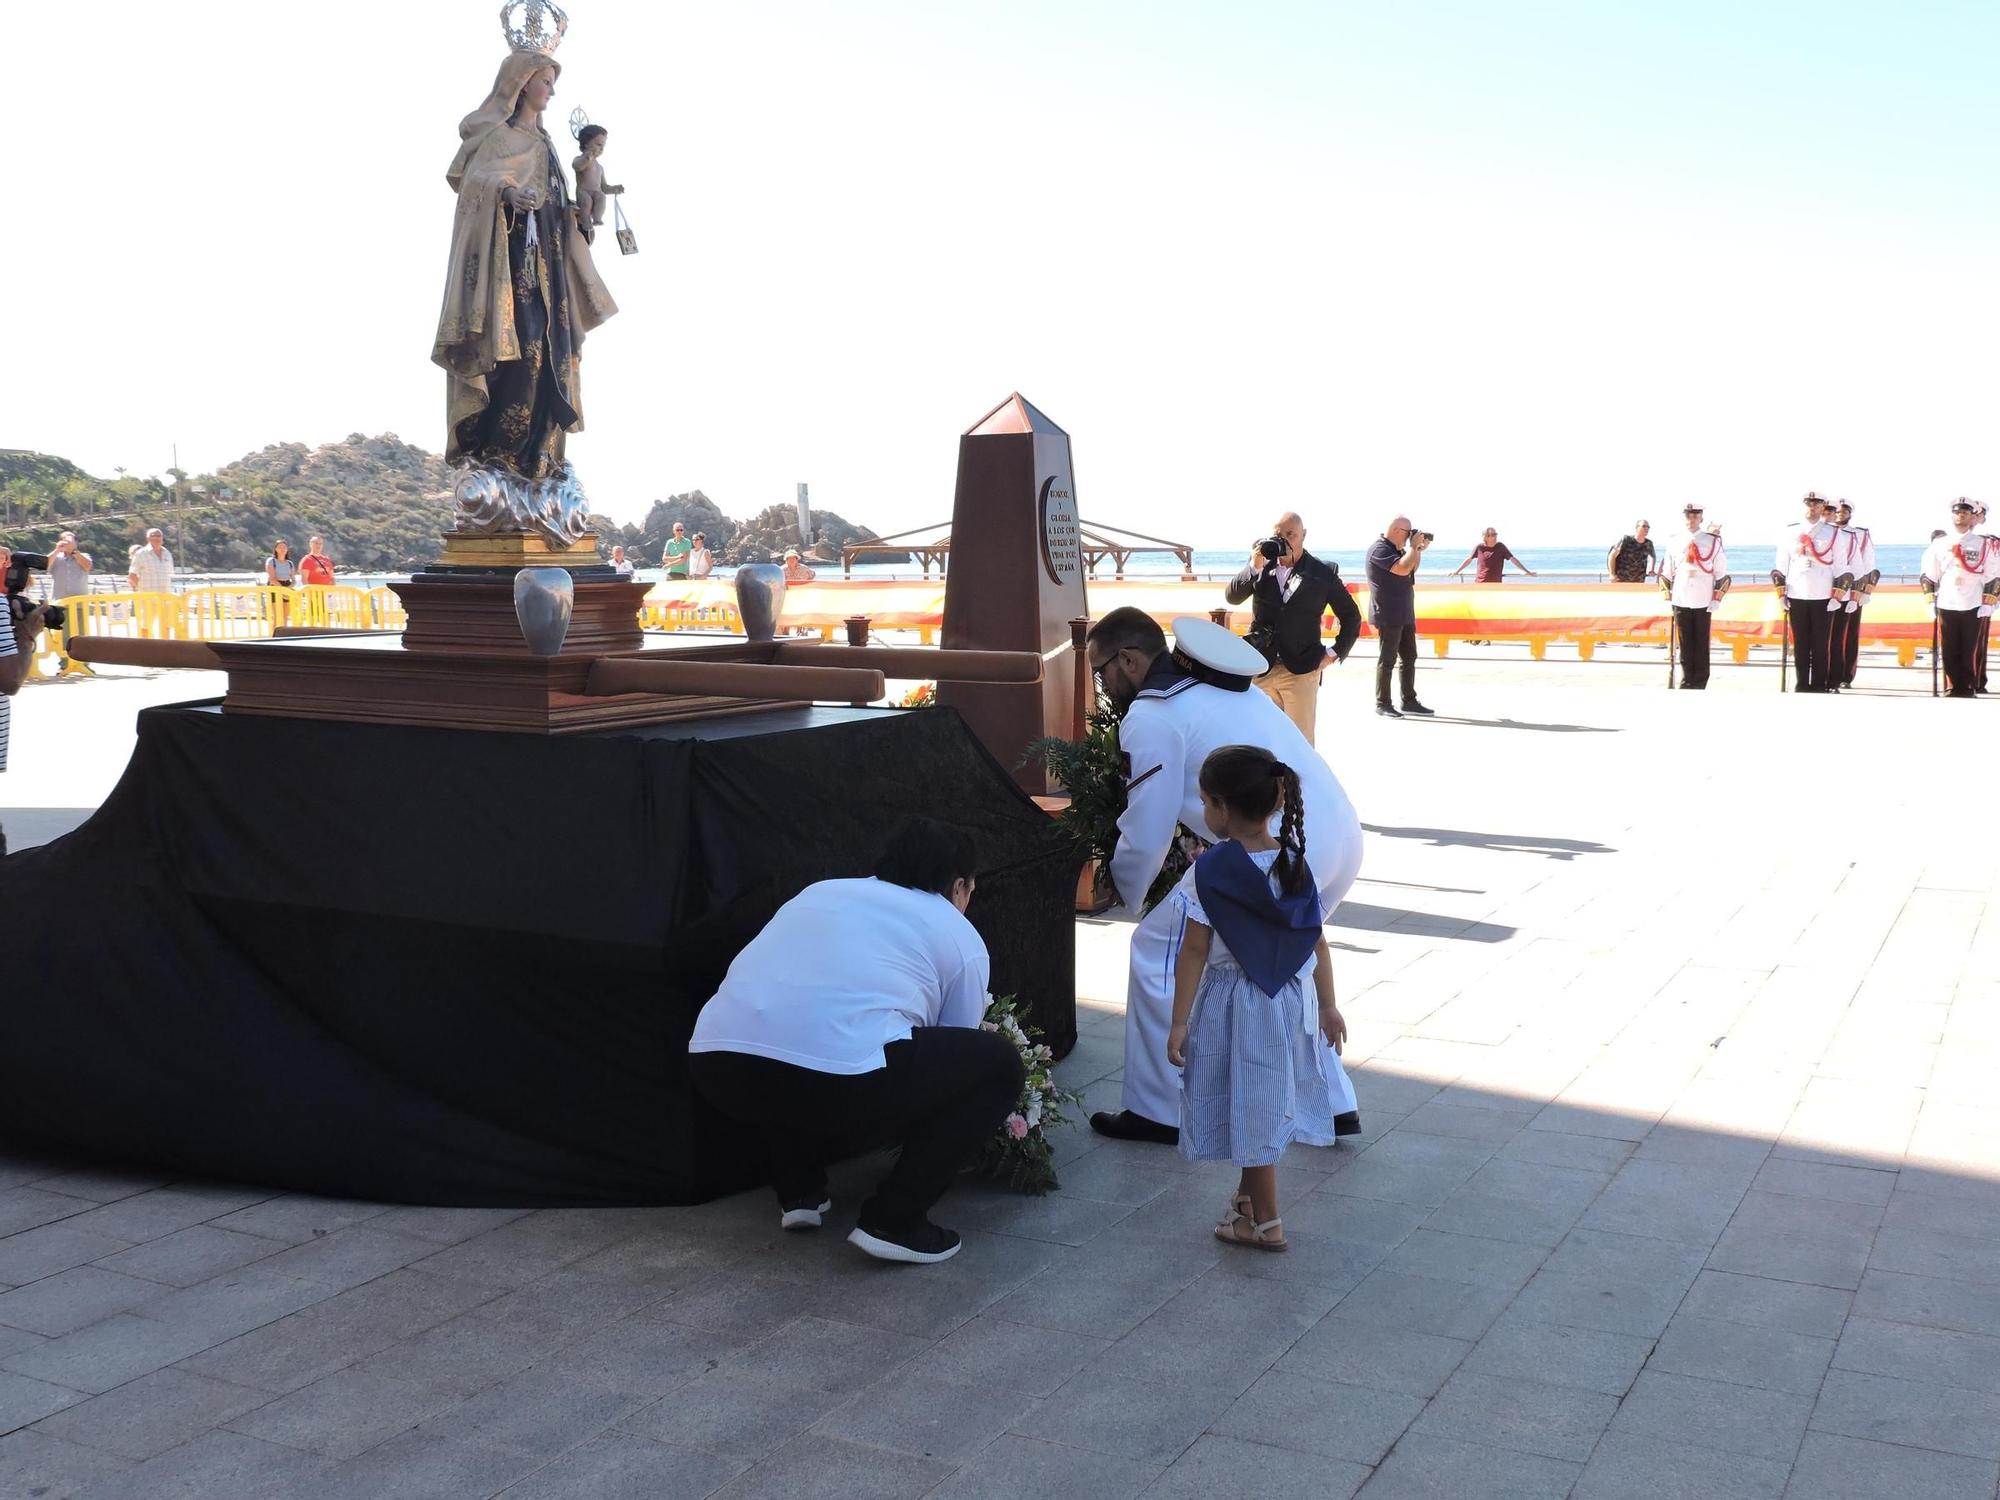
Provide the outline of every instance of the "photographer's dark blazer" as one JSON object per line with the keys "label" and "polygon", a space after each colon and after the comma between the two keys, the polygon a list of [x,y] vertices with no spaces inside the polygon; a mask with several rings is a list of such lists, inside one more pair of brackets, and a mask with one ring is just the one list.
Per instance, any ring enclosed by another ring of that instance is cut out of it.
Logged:
{"label": "photographer's dark blazer", "polygon": [[1304,551],[1292,571],[1296,584],[1289,600],[1282,599],[1274,563],[1245,568],[1226,586],[1225,597],[1232,606],[1253,597],[1253,627],[1247,638],[1269,660],[1299,674],[1317,671],[1324,658],[1319,622],[1330,605],[1339,623],[1333,653],[1343,661],[1358,639],[1361,623],[1358,607],[1340,579],[1337,567]]}

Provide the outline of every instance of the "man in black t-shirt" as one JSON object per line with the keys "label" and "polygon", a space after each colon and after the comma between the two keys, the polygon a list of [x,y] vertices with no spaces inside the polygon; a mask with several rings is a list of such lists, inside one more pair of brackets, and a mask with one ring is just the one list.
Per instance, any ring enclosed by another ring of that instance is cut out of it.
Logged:
{"label": "man in black t-shirt", "polygon": [[1649,523],[1642,519],[1636,522],[1633,533],[1623,537],[1607,554],[1607,566],[1616,582],[1643,583],[1657,572],[1657,552],[1654,544],[1649,538]]}
{"label": "man in black t-shirt", "polygon": [[[1377,714],[1385,717],[1428,716],[1433,712],[1417,700],[1415,683],[1416,621],[1413,580],[1430,537],[1414,531],[1408,518],[1398,515],[1366,555],[1366,570],[1370,588],[1369,619],[1379,638],[1376,683]],[[1400,668],[1401,711],[1390,702],[1391,677]]]}

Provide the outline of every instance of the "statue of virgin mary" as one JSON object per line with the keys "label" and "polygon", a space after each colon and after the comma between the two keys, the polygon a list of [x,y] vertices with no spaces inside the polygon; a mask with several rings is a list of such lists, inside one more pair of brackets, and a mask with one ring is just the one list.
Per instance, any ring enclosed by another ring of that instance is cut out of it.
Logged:
{"label": "statue of virgin mary", "polygon": [[554,144],[541,123],[560,68],[544,49],[517,45],[502,64],[488,100],[460,123],[461,144],[446,177],[457,195],[448,278],[432,357],[448,374],[448,462],[462,471],[455,487],[459,531],[536,531],[562,546],[585,535],[585,502],[565,459],[565,436],[584,427],[577,372],[584,334],[617,312],[578,225]]}

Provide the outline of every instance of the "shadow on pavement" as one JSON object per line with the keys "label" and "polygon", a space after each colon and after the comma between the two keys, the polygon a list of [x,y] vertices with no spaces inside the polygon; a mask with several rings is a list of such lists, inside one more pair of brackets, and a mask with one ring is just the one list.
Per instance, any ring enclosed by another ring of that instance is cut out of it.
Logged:
{"label": "shadow on pavement", "polygon": [[1424,840],[1436,847],[1457,846],[1478,848],[1501,852],[1540,853],[1551,859],[1570,860],[1579,854],[1616,853],[1615,847],[1591,841],[1520,835],[1489,834],[1463,830],[1373,825],[1362,823],[1365,831],[1386,837]]}

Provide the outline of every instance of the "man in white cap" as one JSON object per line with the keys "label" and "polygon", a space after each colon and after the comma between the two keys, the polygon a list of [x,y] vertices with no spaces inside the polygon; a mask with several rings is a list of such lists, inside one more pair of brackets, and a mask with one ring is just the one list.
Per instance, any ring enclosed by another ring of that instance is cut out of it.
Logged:
{"label": "man in white cap", "polygon": [[1941,638],[1940,653],[1949,698],[1973,698],[1976,694],[1977,637],[1986,619],[1980,614],[1981,606],[1990,606],[2000,590],[2000,542],[1976,532],[1977,505],[1962,496],[1952,504],[1953,529],[1934,540],[1925,553],[1920,569],[1925,588],[1934,593]]}
{"label": "man in white cap", "polygon": [[1729,586],[1725,549],[1718,531],[1704,527],[1704,510],[1699,504],[1689,503],[1683,509],[1687,532],[1670,542],[1660,560],[1660,573],[1673,608],[1682,661],[1681,689],[1706,690],[1711,667],[1710,632],[1712,612]]}
{"label": "man in white cap", "polygon": [[[1101,693],[1121,714],[1120,745],[1127,764],[1128,793],[1110,873],[1120,901],[1112,916],[1138,922],[1131,944],[1122,1111],[1092,1114],[1092,1129],[1117,1138],[1173,1144],[1178,1140],[1180,1077],[1166,1056],[1176,961],[1186,904],[1170,896],[1142,916],[1143,903],[1181,824],[1207,838],[1198,783],[1201,766],[1211,752],[1232,743],[1263,747],[1299,774],[1305,809],[1305,855],[1327,920],[1357,876],[1363,850],[1359,820],[1339,781],[1291,720],[1266,695],[1249,689],[1267,665],[1256,650],[1222,627],[1192,616],[1173,621],[1176,647],[1170,652],[1159,624],[1137,608],[1123,607],[1098,620],[1089,633],[1086,650]],[[1360,1125],[1354,1092],[1337,1056],[1328,1049],[1327,1072],[1335,1098],[1336,1134],[1358,1134]],[[1193,888],[1191,868],[1176,891]]]}
{"label": "man in white cap", "polygon": [[[1984,601],[1978,611],[1979,621],[1976,638],[1974,676],[1975,691],[1987,695],[1991,690],[1988,681],[1988,656],[1991,618],[2000,599],[2000,591],[1990,581],[1983,592]],[[2000,540],[1993,537],[1987,526],[1987,508],[1984,503],[1974,501],[1975,529],[1986,538],[1989,546],[2000,546]]]}
{"label": "man in white cap", "polygon": [[1832,691],[1829,674],[1830,617],[1829,604],[1833,592],[1834,562],[1840,541],[1838,527],[1826,519],[1826,501],[1814,491],[1803,497],[1804,518],[1787,532],[1778,547],[1771,578],[1789,615],[1796,692],[1821,693]]}
{"label": "man in white cap", "polygon": [[1834,507],[1833,515],[1844,536],[1840,557],[1836,560],[1835,601],[1839,608],[1833,615],[1829,653],[1829,684],[1837,689],[1852,688],[1857,670],[1862,607],[1881,577],[1869,528],[1852,526],[1853,506],[1843,498]]}

